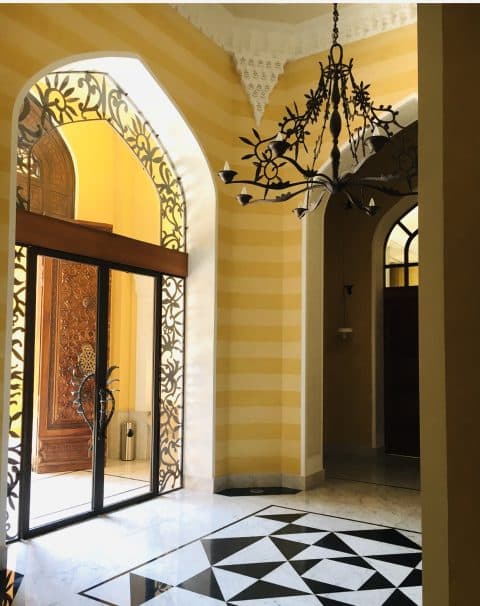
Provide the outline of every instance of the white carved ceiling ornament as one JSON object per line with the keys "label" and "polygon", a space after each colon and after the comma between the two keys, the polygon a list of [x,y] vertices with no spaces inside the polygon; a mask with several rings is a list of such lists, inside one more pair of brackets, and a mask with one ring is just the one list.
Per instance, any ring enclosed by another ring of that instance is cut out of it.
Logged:
{"label": "white carved ceiling ornament", "polygon": [[[232,55],[243,85],[250,100],[257,125],[260,123],[270,95],[283,71],[286,62],[319,53],[329,48],[331,44],[332,14],[327,13],[301,23],[293,24],[236,17],[221,4],[173,4],[177,11],[214,42]],[[417,17],[416,4],[408,3],[386,4],[371,4],[339,5],[340,18],[339,25],[340,33],[339,40],[343,45],[414,23]],[[252,4],[252,16],[256,9]]]}
{"label": "white carved ceiling ornament", "polygon": [[240,75],[242,83],[249,98],[254,114],[256,124],[259,125],[268,102],[269,96],[276,84],[279,76],[283,72],[285,61],[274,57],[264,55],[264,56],[234,53],[234,59],[237,70]]}

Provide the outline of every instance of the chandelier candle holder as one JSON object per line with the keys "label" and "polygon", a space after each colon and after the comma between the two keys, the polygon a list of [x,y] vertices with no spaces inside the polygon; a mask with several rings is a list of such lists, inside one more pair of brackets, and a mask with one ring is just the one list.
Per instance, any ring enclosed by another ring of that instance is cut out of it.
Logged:
{"label": "chandelier candle holder", "polygon": [[[393,136],[395,129],[403,129],[397,120],[398,112],[389,105],[375,105],[370,96],[370,86],[362,81],[357,83],[353,74],[353,58],[346,63],[343,59],[344,51],[338,40],[338,8],[333,4],[332,44],[329,51],[327,64],[320,63],[320,76],[317,88],[305,94],[306,102],[304,111],[300,111],[296,102],[290,107],[286,107],[286,113],[278,124],[280,130],[271,136],[262,138],[256,129],[252,128],[253,138],[239,137],[250,149],[241,159],[251,161],[254,173],[252,179],[237,179],[237,171],[231,169],[227,161],[218,175],[225,184],[251,185],[263,190],[263,197],[254,197],[244,187],[236,197],[242,207],[257,202],[281,203],[303,194],[303,204],[292,211],[300,218],[312,211],[334,194],[342,194],[348,208],[354,207],[371,216],[378,210],[373,195],[378,192],[397,197],[417,194],[410,186],[410,181],[399,166],[389,174],[361,176],[357,173],[368,158],[383,149]],[[317,166],[323,157],[321,151],[327,129],[330,133],[331,143],[330,155],[331,167],[328,174],[321,172]],[[346,130],[352,168],[342,174],[340,168],[342,129]],[[405,187],[397,186],[400,181],[405,181]],[[306,163],[301,162],[306,155]]]}

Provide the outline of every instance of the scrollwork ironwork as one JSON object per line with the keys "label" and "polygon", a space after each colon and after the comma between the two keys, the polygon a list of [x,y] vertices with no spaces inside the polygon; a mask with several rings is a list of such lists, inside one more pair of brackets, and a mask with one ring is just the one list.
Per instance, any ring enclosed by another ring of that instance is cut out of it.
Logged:
{"label": "scrollwork ironwork", "polygon": [[[36,82],[25,99],[19,116],[17,150],[17,173],[31,177],[40,175],[33,152],[35,144],[50,130],[71,123],[92,120],[105,120],[126,142],[152,180],[158,194],[160,206],[160,245],[173,250],[185,251],[185,203],[182,186],[169,157],[151,126],[125,92],[104,72],[70,72],[50,73]],[[182,473],[184,294],[184,280],[166,275],[163,279],[161,371],[160,376],[161,408],[159,488],[160,492],[181,486]],[[21,450],[21,437],[26,291],[26,248],[17,245],[15,252],[15,269],[12,352],[10,391],[10,420],[7,499],[7,538],[14,539],[18,534],[18,511]],[[79,370],[74,384],[73,405],[92,430],[92,425],[84,408],[89,384],[95,379],[95,373]],[[108,369],[107,384],[100,400],[103,431],[113,415],[114,401],[111,373],[116,367]],[[16,192],[17,207],[30,211],[30,188],[18,185]]]}
{"label": "scrollwork ironwork", "polygon": [[[36,142],[50,129],[71,123],[93,120],[106,120],[124,140],[138,159],[153,182],[159,198],[161,223],[160,236],[160,245],[170,249],[185,251],[185,205],[182,187],[169,157],[152,127],[129,97],[109,75],[99,72],[59,72],[47,74],[37,82],[26,97],[19,119],[19,134],[17,146],[17,171],[21,172],[27,170],[31,175],[33,162],[32,149]],[[17,198],[17,206],[29,210],[29,192],[23,192]],[[40,120],[32,122],[31,107],[33,99],[41,106]]]}
{"label": "scrollwork ironwork", "polygon": [[160,492],[181,486],[182,476],[183,420],[183,383],[184,363],[183,359],[184,339],[184,279],[170,276],[164,276],[162,280],[161,368],[160,373],[160,461],[159,484]]}
{"label": "scrollwork ironwork", "polygon": [[27,267],[26,248],[21,246],[15,246],[15,255],[13,299],[12,334],[11,365],[9,407],[8,471],[7,476],[7,508],[6,535],[9,540],[16,538],[18,531],[18,512],[21,454],[22,449],[21,438],[21,433],[23,402],[23,392],[25,337],[26,285],[26,275]]}

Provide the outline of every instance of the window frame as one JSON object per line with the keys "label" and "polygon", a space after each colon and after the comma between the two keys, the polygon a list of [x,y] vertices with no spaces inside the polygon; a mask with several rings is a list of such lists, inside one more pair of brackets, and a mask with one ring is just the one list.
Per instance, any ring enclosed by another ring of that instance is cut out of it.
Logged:
{"label": "window frame", "polygon": [[[411,286],[410,281],[410,268],[419,266],[419,262],[409,262],[409,258],[410,248],[413,241],[418,235],[418,227],[413,231],[408,228],[402,221],[405,217],[413,211],[419,205],[415,205],[402,215],[392,226],[388,232],[384,242],[384,250],[383,254],[384,264],[384,269],[383,273],[384,281],[384,288],[393,288],[395,287],[387,284],[387,270],[398,268],[403,268],[403,286],[397,286],[397,288],[402,288]],[[386,260],[387,248],[388,242],[393,231],[398,225],[407,235],[407,239],[404,245],[403,252],[403,263],[387,263]],[[414,286],[418,286],[418,284],[412,285]]]}

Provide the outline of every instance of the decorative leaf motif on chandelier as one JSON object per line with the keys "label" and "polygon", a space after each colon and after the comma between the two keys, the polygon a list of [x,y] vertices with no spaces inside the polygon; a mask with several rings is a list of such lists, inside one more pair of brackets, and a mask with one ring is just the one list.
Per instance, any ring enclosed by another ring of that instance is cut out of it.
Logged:
{"label": "decorative leaf motif on chandelier", "polygon": [[[360,199],[351,188],[360,187],[394,196],[413,195],[411,177],[403,173],[400,162],[392,174],[360,177],[356,174],[367,159],[382,148],[402,126],[397,120],[399,112],[390,105],[376,105],[371,97],[370,85],[361,80],[358,84],[353,74],[353,58],[344,64],[342,47],[338,42],[338,6],[334,4],[332,41],[327,64],[320,63],[320,74],[317,88],[309,90],[305,95],[305,109],[301,112],[296,102],[285,108],[286,112],[278,124],[278,133],[263,139],[256,129],[252,129],[254,139],[243,136],[239,139],[252,148],[241,160],[251,160],[254,170],[253,179],[235,179],[237,172],[228,166],[218,173],[224,184],[237,183],[263,188],[263,198],[254,199],[244,188],[237,198],[242,205],[260,201],[267,202],[283,202],[306,192],[307,196],[303,206],[295,210],[300,217],[319,206],[312,193],[316,190],[322,190],[328,194],[343,193],[349,207],[355,206],[368,214],[374,214],[376,206],[370,194],[368,201]],[[354,168],[340,174],[340,137],[343,127],[346,131],[346,137]],[[327,128],[333,144],[330,151],[331,174],[320,172],[318,164],[322,159],[321,152]],[[406,182],[406,187],[398,189],[391,184],[402,180]],[[312,135],[313,145],[309,142]],[[304,154],[308,159],[303,162]]]}

